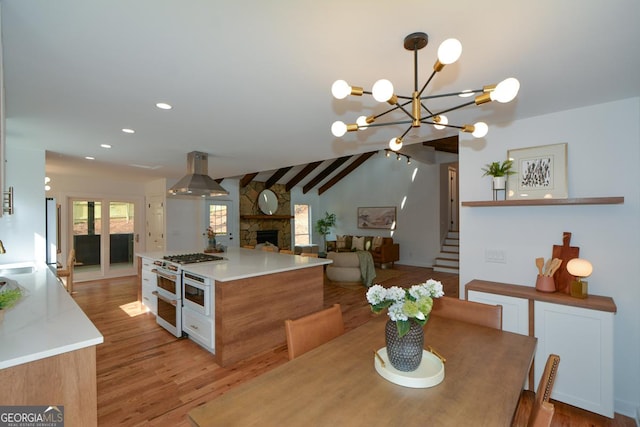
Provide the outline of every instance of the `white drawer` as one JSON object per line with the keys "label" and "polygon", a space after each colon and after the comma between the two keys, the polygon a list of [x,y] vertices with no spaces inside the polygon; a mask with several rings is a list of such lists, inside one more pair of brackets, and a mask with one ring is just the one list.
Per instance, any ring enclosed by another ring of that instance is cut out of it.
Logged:
{"label": "white drawer", "polygon": [[201,345],[212,351],[214,347],[214,324],[212,319],[192,311],[185,307],[183,310],[183,330],[190,336],[188,337]]}
{"label": "white drawer", "polygon": [[156,289],[154,287],[144,286],[142,288],[142,304],[147,307],[148,311],[149,311],[155,315],[157,315],[157,297],[151,293]]}

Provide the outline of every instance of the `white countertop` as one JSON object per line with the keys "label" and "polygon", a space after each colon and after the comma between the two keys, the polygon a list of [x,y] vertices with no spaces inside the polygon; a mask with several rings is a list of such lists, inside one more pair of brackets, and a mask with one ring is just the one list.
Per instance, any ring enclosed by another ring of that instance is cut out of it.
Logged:
{"label": "white countertop", "polygon": [[28,294],[14,306],[6,311],[4,321],[0,326],[0,369],[6,368],[103,343],[103,336],[67,292],[51,270],[45,265],[36,265],[36,272],[27,274],[5,275],[6,278],[17,281],[21,286],[27,289]]}
{"label": "white countertop", "polygon": [[[227,252],[214,254],[226,259],[221,261],[187,264],[182,266],[183,270],[211,278],[217,281],[228,281],[311,267],[332,263],[332,260],[320,258],[304,257],[297,255],[274,253],[261,250],[227,247]],[[137,256],[153,259],[161,259],[166,255],[175,255],[181,253],[189,253],[187,251],[179,252],[156,252],[136,253]]]}

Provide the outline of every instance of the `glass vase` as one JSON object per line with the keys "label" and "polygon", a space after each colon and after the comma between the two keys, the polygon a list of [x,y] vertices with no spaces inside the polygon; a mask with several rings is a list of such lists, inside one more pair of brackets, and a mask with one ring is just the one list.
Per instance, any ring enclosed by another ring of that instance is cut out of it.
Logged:
{"label": "glass vase", "polygon": [[396,324],[393,320],[388,320],[385,328],[385,332],[387,355],[392,366],[399,371],[408,372],[416,370],[419,366],[422,360],[424,344],[424,330],[422,326],[412,321],[410,323],[410,328],[407,334],[402,337],[399,337]]}

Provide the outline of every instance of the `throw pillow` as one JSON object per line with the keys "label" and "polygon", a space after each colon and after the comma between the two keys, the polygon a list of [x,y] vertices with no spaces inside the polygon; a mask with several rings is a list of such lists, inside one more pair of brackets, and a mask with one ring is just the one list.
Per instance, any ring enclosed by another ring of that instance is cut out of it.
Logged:
{"label": "throw pillow", "polygon": [[337,239],[336,244],[336,248],[339,249],[346,249],[346,236],[344,235],[340,235],[336,236]]}
{"label": "throw pillow", "polygon": [[372,250],[375,251],[382,246],[383,239],[381,236],[377,236],[373,238],[372,246]]}
{"label": "throw pillow", "polygon": [[358,237],[353,235],[352,240],[352,245],[351,249],[354,250],[358,250],[363,251],[364,249],[364,236]]}

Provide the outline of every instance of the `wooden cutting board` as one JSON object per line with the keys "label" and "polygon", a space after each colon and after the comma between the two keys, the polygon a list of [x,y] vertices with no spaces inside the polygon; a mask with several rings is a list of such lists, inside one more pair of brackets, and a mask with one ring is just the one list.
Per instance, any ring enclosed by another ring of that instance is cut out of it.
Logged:
{"label": "wooden cutting board", "polygon": [[570,284],[574,277],[567,271],[566,266],[569,260],[579,257],[579,247],[573,247],[569,246],[571,237],[571,233],[567,232],[563,232],[563,245],[553,245],[552,254],[552,258],[559,258],[562,262],[560,267],[553,276],[555,282],[556,288],[559,292],[570,293]]}

